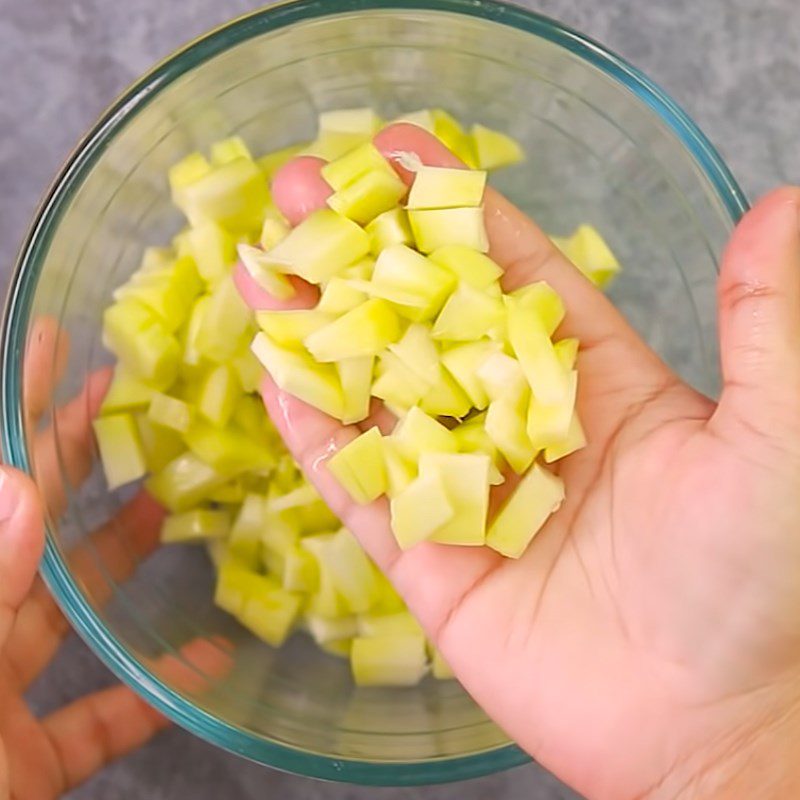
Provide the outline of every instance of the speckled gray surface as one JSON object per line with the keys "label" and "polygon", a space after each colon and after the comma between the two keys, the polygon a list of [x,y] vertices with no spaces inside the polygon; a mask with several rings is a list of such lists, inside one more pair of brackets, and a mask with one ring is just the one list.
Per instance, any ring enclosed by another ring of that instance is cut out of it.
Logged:
{"label": "speckled gray surface", "polygon": [[[530,0],[524,4],[561,19],[603,41],[649,73],[686,108],[717,145],[750,197],[780,182],[800,180],[800,15],[795,0],[675,0],[647,3],[636,0],[605,0],[593,3],[576,0]],[[0,0],[0,277],[3,283],[24,229],[44,188],[81,133],[120,90],[153,62],[211,26],[256,6],[246,0],[192,0],[191,4],[156,0]],[[220,752],[179,730],[171,730],[133,756],[112,767],[69,796],[75,800],[187,798],[339,798],[424,798],[428,800],[493,797],[545,800],[576,797],[535,765],[460,785],[399,790],[379,790],[322,784],[265,770]],[[107,672],[74,636],[35,688],[31,697],[38,709],[47,710],[110,682]]]}

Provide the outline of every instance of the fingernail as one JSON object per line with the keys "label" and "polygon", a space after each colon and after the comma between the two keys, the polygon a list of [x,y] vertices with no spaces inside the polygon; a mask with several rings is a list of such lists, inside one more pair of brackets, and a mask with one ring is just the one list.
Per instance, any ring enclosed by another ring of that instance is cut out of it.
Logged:
{"label": "fingernail", "polygon": [[18,505],[19,499],[17,488],[14,481],[5,470],[0,470],[0,526],[12,518]]}

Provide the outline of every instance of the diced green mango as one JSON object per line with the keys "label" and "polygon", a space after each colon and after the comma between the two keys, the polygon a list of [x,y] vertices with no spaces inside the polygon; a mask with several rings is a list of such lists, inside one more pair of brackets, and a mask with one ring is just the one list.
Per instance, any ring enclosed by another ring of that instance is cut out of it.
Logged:
{"label": "diced green mango", "polygon": [[369,415],[371,395],[372,380],[374,369],[374,356],[361,356],[347,359],[336,362],[336,367],[342,388],[344,403],[342,418],[343,424],[350,424],[362,421]]}
{"label": "diced green mango", "polygon": [[321,554],[325,548],[325,543],[330,540],[331,533],[302,537],[301,546],[314,557],[317,566],[318,578],[318,583],[316,591],[310,595],[306,609],[306,614],[317,615],[328,618],[339,618],[352,613],[348,608],[346,602],[337,589],[329,567]]}
{"label": "diced green mango", "polygon": [[235,557],[227,556],[218,568],[214,599],[215,604],[227,612],[236,616],[240,614],[249,597],[267,593],[278,587],[274,580],[259,574],[239,559]]}
{"label": "diced green mango", "polygon": [[151,495],[171,511],[178,512],[190,509],[201,501],[209,491],[227,482],[228,476],[220,473],[192,453],[187,452],[177,457],[158,472],[149,477],[145,485]]}
{"label": "diced green mango", "polygon": [[391,525],[396,541],[402,550],[406,550],[427,539],[455,516],[455,511],[450,502],[440,475],[432,473],[417,478],[390,500]]}
{"label": "diced green mango", "polygon": [[439,680],[446,680],[455,679],[455,674],[447,663],[438,649],[434,647],[432,657],[432,671],[433,677]]}
{"label": "diced green mango", "polygon": [[434,324],[433,339],[456,341],[474,341],[484,336],[504,318],[505,311],[502,301],[483,292],[462,281],[448,299]]}
{"label": "diced green mango", "polygon": [[387,476],[387,495],[392,498],[405,489],[417,476],[416,463],[405,457],[398,446],[393,436],[383,437],[384,454]]}
{"label": "diced green mango", "polygon": [[493,441],[486,431],[485,426],[485,411],[484,414],[472,418],[455,427],[452,432],[457,442],[459,451],[467,453],[482,453],[490,456],[493,462],[497,459],[497,448]]}
{"label": "diced green mango", "polygon": [[365,257],[344,269],[341,273],[341,277],[349,279],[355,279],[365,281],[370,281],[374,270],[375,261],[369,257]]}
{"label": "diced green mango", "polygon": [[358,107],[360,108],[340,109],[320,113],[318,119],[318,126],[321,131],[332,131],[359,134],[369,137],[373,136],[380,129],[382,122],[373,109],[368,107]]}
{"label": "diced green mango", "polygon": [[304,343],[307,349],[318,362],[329,362],[358,357],[376,355],[389,344],[399,339],[401,334],[399,321],[395,312],[387,302],[374,297],[306,337]]}
{"label": "diced green mango", "polygon": [[209,174],[212,170],[212,167],[208,160],[200,152],[195,152],[188,155],[171,167],[168,172],[168,181],[173,194],[178,190],[195,182]]}
{"label": "diced green mango", "polygon": [[371,391],[373,396],[383,400],[386,406],[399,416],[419,401],[426,392],[431,388],[431,384],[414,371],[403,361],[391,352],[387,351],[381,355],[377,371],[377,376],[373,383]]}
{"label": "diced green mango", "polygon": [[209,492],[207,500],[211,503],[230,505],[237,505],[241,504],[245,496],[245,491],[241,483],[236,479]]}
{"label": "diced green mango", "polygon": [[399,341],[388,346],[388,350],[398,358],[430,387],[439,379],[440,369],[440,359],[438,349],[432,339],[429,326],[418,323],[411,323]]}
{"label": "diced green mango", "polygon": [[203,422],[195,422],[184,436],[185,443],[192,452],[219,473],[230,477],[249,471],[269,470],[274,464],[275,458],[263,443],[255,442],[244,433],[233,428],[221,429]]}
{"label": "diced green mango", "polygon": [[270,374],[278,387],[305,402],[338,419],[342,418],[344,411],[344,401],[341,385],[334,366],[316,364],[309,355],[280,347],[264,333],[258,333],[252,344],[253,353]]}
{"label": "diced green mango", "polygon": [[270,512],[275,513],[282,512],[293,509],[298,509],[319,499],[319,495],[314,487],[308,482],[302,481],[288,492],[279,492],[271,493],[267,503],[267,507]]}
{"label": "diced green mango", "polygon": [[270,257],[287,265],[286,271],[296,274],[311,283],[318,284],[328,280],[369,253],[370,244],[369,235],[354,222],[329,209],[322,209],[312,213],[284,239],[270,251]]}
{"label": "diced green mango", "polygon": [[129,373],[158,389],[166,388],[174,381],[180,357],[180,348],[176,339],[161,325],[156,316],[143,305],[132,299],[127,299],[107,307],[103,317],[103,342],[116,356]]}
{"label": "diced green mango", "polygon": [[586,446],[587,441],[577,411],[574,411],[570,423],[566,437],[560,443],[546,447],[544,457],[546,462],[551,463],[567,456]]}
{"label": "diced green mango", "polygon": [[351,651],[352,639],[342,639],[328,642],[318,643],[318,647],[327,654],[341,659],[349,660]]}
{"label": "diced green mango", "polygon": [[441,370],[439,378],[430,390],[421,399],[419,405],[422,410],[433,416],[447,416],[458,418],[465,417],[471,407],[469,399],[451,375],[445,370]]}
{"label": "diced green mango", "polygon": [[595,284],[602,288],[621,270],[620,264],[607,244],[596,228],[590,225],[582,225],[571,235],[569,243],[568,254],[571,259]]}
{"label": "diced green mango", "polygon": [[263,377],[263,369],[248,346],[241,349],[231,360],[230,365],[237,378],[242,389],[246,393],[253,393],[258,391]]}
{"label": "diced green mango", "polygon": [[304,340],[314,332],[334,321],[335,316],[316,309],[308,310],[262,311],[256,313],[256,321],[260,328],[277,344],[283,347],[294,348],[302,348]]}
{"label": "diced green mango", "polygon": [[579,347],[579,339],[572,337],[554,342],[554,349],[558,358],[565,370],[573,370],[576,364]]}
{"label": "diced green mango", "polygon": [[225,230],[217,224],[211,221],[204,221],[189,229],[186,235],[186,239],[189,251],[196,264],[201,277],[209,284],[215,284],[229,273],[236,259],[236,244],[234,238]]}
{"label": "diced green mango", "polygon": [[141,274],[149,272],[157,272],[169,269],[173,264],[177,257],[173,248],[169,247],[157,247],[151,246],[145,248],[143,253],[138,272]]}
{"label": "diced green mango", "polygon": [[564,498],[564,485],[562,480],[536,463],[523,478],[513,493],[506,501],[490,527],[486,539],[486,544],[508,558],[519,558],[552,513],[558,509]]}
{"label": "diced green mango", "polygon": [[357,686],[414,686],[423,678],[427,669],[427,663],[424,636],[419,634],[400,634],[369,637],[357,637],[353,639],[351,649],[351,667],[354,680]]}
{"label": "diced green mango", "polygon": [[540,448],[530,440],[526,428],[527,416],[526,397],[522,401],[501,397],[490,403],[484,425],[487,433],[507,462],[517,474],[522,474],[532,463]]}
{"label": "diced green mango", "polygon": [[458,208],[414,210],[408,211],[409,221],[418,249],[423,253],[430,253],[442,247],[452,245],[463,245],[483,253],[488,252],[489,244],[484,218],[483,207],[460,207]]}
{"label": "diced green mango", "polygon": [[479,124],[474,124],[471,129],[471,136],[478,165],[482,169],[491,170],[523,161],[525,157],[524,151],[518,142],[507,134],[494,130]]}
{"label": "diced green mango", "polygon": [[411,317],[415,319],[429,319],[436,314],[455,285],[455,280],[452,274],[405,245],[395,244],[387,247],[378,256],[372,276],[372,284],[376,287],[392,288],[401,293],[395,297],[387,296],[387,298],[401,304],[406,303],[420,309],[419,314]]}
{"label": "diced green mango", "polygon": [[358,635],[365,637],[411,634],[418,635],[424,635],[422,627],[409,611],[405,610],[389,613],[370,613],[360,615],[358,619]]}
{"label": "diced green mango", "polygon": [[407,203],[407,209],[435,209],[469,207],[477,207],[481,205],[486,184],[487,175],[485,171],[429,166],[422,166],[415,174]]}
{"label": "diced green mango", "polygon": [[342,448],[327,463],[328,470],[339,482],[355,502],[362,504],[370,503],[386,492],[387,482],[381,432],[377,427],[372,427]]}
{"label": "diced green mango", "polygon": [[308,143],[299,143],[290,145],[281,149],[267,153],[256,160],[257,165],[268,182],[272,180],[277,171],[295,157],[308,148]]}
{"label": "diced green mango", "polygon": [[417,462],[423,453],[457,453],[458,445],[453,433],[418,407],[414,405],[396,425],[391,437],[394,444],[405,458],[413,462]]}
{"label": "diced green mango", "polygon": [[102,404],[100,414],[105,415],[132,411],[146,408],[149,404],[156,391],[146,383],[127,373],[121,365],[117,365],[114,371],[114,376]]}
{"label": "diced green mango", "polygon": [[216,166],[221,166],[239,158],[244,158],[252,160],[252,155],[244,140],[239,136],[234,136],[213,143],[211,147],[211,162]]}
{"label": "diced green mango", "polygon": [[354,536],[346,528],[342,528],[323,543],[324,550],[320,557],[324,559],[336,589],[345,600],[349,609],[356,614],[366,613],[379,601],[379,585],[376,579],[376,570]]}
{"label": "diced green mango", "polygon": [[207,374],[202,386],[198,402],[198,409],[201,415],[215,426],[224,427],[228,422],[234,410],[236,403],[241,395],[241,389],[232,369],[225,365],[220,365]]}
{"label": "diced green mango", "polygon": [[181,433],[185,433],[192,423],[194,412],[190,405],[177,398],[161,393],[154,393],[148,411],[148,417],[154,423]]}
{"label": "diced green mango", "polygon": [[489,402],[489,397],[479,376],[479,372],[485,362],[494,355],[498,354],[499,347],[497,343],[483,339],[450,347],[442,353],[442,363],[469,397],[470,401],[474,407],[480,410],[485,409]]}
{"label": "diced green mango", "polygon": [[332,315],[341,315],[355,308],[365,302],[367,297],[364,293],[355,288],[345,278],[333,277],[326,285],[321,294],[320,299],[316,307],[317,311]]}
{"label": "diced green mango", "polygon": [[383,249],[395,244],[413,246],[414,240],[405,210],[398,206],[378,215],[366,226],[366,230],[370,237],[371,244],[370,248],[373,255],[378,256]]}
{"label": "diced green mango", "polygon": [[151,473],[159,472],[186,450],[182,437],[179,433],[153,424],[144,413],[135,414],[135,421],[145,459],[147,471]]}
{"label": "diced green mango", "polygon": [[229,276],[219,282],[208,296],[208,302],[204,307],[200,316],[198,329],[195,335],[195,344],[201,354],[216,363],[227,363],[241,347],[251,322],[252,315],[240,295],[231,277]]}
{"label": "diced green mango", "polygon": [[561,364],[544,324],[538,315],[534,313],[516,298],[506,297],[508,330],[509,341],[530,386],[538,401],[547,405],[561,403],[569,398],[571,387],[569,373]]}
{"label": "diced green mango", "polygon": [[503,274],[502,268],[486,255],[471,248],[461,245],[450,245],[436,249],[428,256],[431,261],[449,270],[461,281],[481,290],[485,290],[496,283]]}
{"label": "diced green mango", "polygon": [[259,638],[274,647],[279,647],[288,638],[301,607],[301,601],[298,595],[270,586],[270,588],[248,597],[237,619]]}
{"label": "diced green mango", "polygon": [[183,335],[183,364],[189,366],[199,366],[202,360],[202,355],[198,346],[198,337],[204,329],[204,320],[205,314],[211,302],[210,297],[206,295],[201,297],[195,302]]}
{"label": "diced green mango", "polygon": [[275,208],[269,208],[267,212],[262,227],[259,239],[259,243],[265,251],[269,251],[281,241],[286,238],[291,231],[291,227],[279,211]]}
{"label": "diced green mango", "polygon": [[261,171],[254,162],[247,158],[240,157],[221,166],[216,167],[195,181],[173,189],[173,200],[194,227],[208,220],[218,223],[228,230],[239,232],[258,230],[262,222],[264,211],[270,201],[267,183]]}
{"label": "diced green mango", "polygon": [[351,183],[340,189],[328,198],[327,203],[329,207],[338,213],[362,225],[368,224],[379,215],[397,206],[407,190],[405,184],[394,172],[388,173],[384,170],[370,170]]}
{"label": "diced green mango", "polygon": [[406,123],[416,125],[434,134],[435,126],[435,121],[432,112],[428,109],[421,109],[411,112],[404,113],[393,120],[388,124]]}
{"label": "diced green mango", "polygon": [[265,499],[262,495],[250,492],[246,494],[242,501],[231,530],[229,541],[229,549],[232,554],[252,565],[260,565],[262,561],[262,537],[267,524],[267,517],[265,505]]}
{"label": "diced green mango", "polygon": [[332,162],[344,156],[366,142],[371,138],[365,134],[342,131],[320,131],[316,139],[312,142],[302,151],[301,155],[308,155],[317,157],[329,162]]}
{"label": "diced green mango", "polygon": [[521,367],[516,359],[501,352],[494,352],[480,364],[477,370],[477,378],[482,385],[489,400],[493,401],[505,398],[514,403],[520,402],[529,393],[529,388]]}
{"label": "diced green mango", "polygon": [[129,414],[116,414],[95,419],[92,424],[109,491],[142,478],[146,473],[145,459],[134,418]]}
{"label": "diced green mango", "polygon": [[319,583],[318,569],[315,559],[310,553],[298,545],[286,552],[284,556],[283,586],[286,590],[295,592],[310,593],[315,591]]}
{"label": "diced green mango", "polygon": [[434,135],[469,167],[475,169],[477,165],[473,151],[471,140],[457,120],[447,112],[442,109],[432,109],[431,115],[434,125]]}
{"label": "diced green mango", "polygon": [[538,315],[542,322],[548,335],[552,336],[565,317],[565,307],[563,301],[554,289],[543,280],[520,288],[511,293],[512,297],[517,298],[523,307],[530,310]]}
{"label": "diced green mango", "polygon": [[230,533],[230,514],[225,511],[200,508],[177,514],[169,515],[164,519],[161,530],[161,543],[177,543],[196,542],[211,539],[224,539]]}
{"label": "diced green mango", "polygon": [[573,370],[568,373],[569,379],[569,388],[567,396],[560,403],[550,404],[541,404],[534,394],[530,399],[527,417],[527,431],[531,441],[536,449],[540,450],[563,442],[567,437],[575,406],[577,387],[577,372]]}
{"label": "diced green mango", "polygon": [[378,570],[377,577],[381,598],[373,611],[375,614],[387,614],[394,613],[405,610],[405,605],[402,599],[389,581],[383,573]]}
{"label": "diced green mango", "polygon": [[295,288],[285,273],[285,269],[280,269],[283,265],[277,264],[271,256],[259,248],[244,244],[239,244],[237,250],[240,261],[249,275],[257,285],[278,300],[287,300],[295,296]]}
{"label": "diced green mango", "polygon": [[490,457],[485,455],[459,453],[455,454],[425,453],[419,458],[420,477],[438,476],[444,485],[446,494],[455,513],[450,520],[434,532],[429,540],[440,543],[476,546],[484,544],[489,493],[489,477]]}
{"label": "diced green mango", "polygon": [[350,615],[339,618],[332,618],[310,614],[306,614],[304,620],[305,626],[313,639],[318,644],[327,644],[334,641],[349,640],[357,633],[358,623],[357,617]]}

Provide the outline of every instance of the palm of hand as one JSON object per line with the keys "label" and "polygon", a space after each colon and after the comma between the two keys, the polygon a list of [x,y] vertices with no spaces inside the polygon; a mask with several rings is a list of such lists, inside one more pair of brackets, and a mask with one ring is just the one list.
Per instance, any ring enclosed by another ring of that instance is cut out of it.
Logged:
{"label": "palm of hand", "polygon": [[[495,193],[487,193],[487,222],[494,259],[506,267],[507,288],[544,278],[565,297],[569,314],[560,332],[581,338],[579,405],[590,445],[560,465],[569,499],[519,561],[503,561],[491,552],[424,544],[400,554],[389,532],[385,502],[355,507],[321,465],[356,434],[264,382],[264,401],[285,439],[329,503],[387,573],[429,631],[467,689],[510,736],[567,782],[594,798],[674,797],[741,740],[755,735],[758,715],[800,699],[787,676],[800,664],[800,543],[793,539],[800,481],[800,421],[792,406],[800,391],[800,368],[786,369],[800,352],[800,252],[796,191],[776,192],[741,225],[727,255],[719,290],[725,394],[719,407],[680,382],[528,219]],[[452,166],[453,158],[420,130],[399,125],[377,136],[376,145],[389,157],[404,149],[418,153],[424,162]],[[293,173],[294,193],[282,206],[295,221],[325,201],[327,189],[316,178],[300,193]],[[270,298],[245,291],[252,305],[276,306]],[[307,163],[298,172],[315,177]]]}

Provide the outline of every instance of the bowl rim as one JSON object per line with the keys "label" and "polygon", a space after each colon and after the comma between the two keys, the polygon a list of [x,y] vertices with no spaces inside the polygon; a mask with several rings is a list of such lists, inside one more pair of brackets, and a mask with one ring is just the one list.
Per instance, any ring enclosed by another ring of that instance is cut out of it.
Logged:
{"label": "bowl rim", "polygon": [[[205,61],[249,39],[300,22],[359,11],[422,11],[447,12],[509,26],[564,47],[627,88],[659,115],[681,141],[714,188],[733,224],[749,209],[747,199],[723,159],[697,125],[670,96],[638,69],[594,40],[547,16],[495,0],[293,0],[259,9],[220,26],[173,53],[134,83],[114,102],[76,146],[40,204],[20,251],[10,282],[2,324],[2,373],[0,377],[1,446],[3,461],[26,472],[31,472],[24,442],[23,412],[19,402],[22,357],[35,288],[51,239],[72,196],[103,152],[105,144],[173,81]],[[404,786],[463,780],[499,771],[527,762],[530,758],[512,743],[465,756],[399,762],[378,762],[355,759],[335,759],[265,739],[258,739],[196,706],[163,683],[122,645],[84,598],[48,530],[40,572],[73,627],[114,674],[172,720],[207,741],[265,765],[305,776],[367,785]]]}

